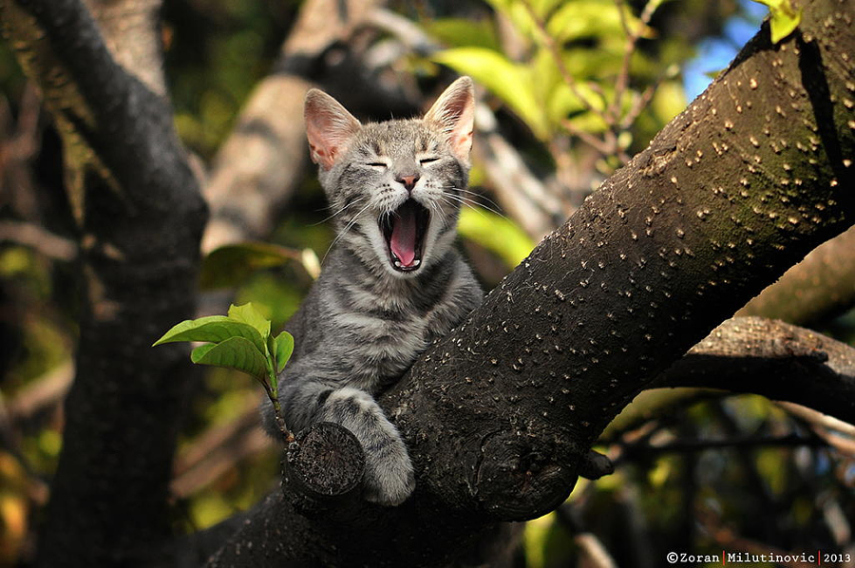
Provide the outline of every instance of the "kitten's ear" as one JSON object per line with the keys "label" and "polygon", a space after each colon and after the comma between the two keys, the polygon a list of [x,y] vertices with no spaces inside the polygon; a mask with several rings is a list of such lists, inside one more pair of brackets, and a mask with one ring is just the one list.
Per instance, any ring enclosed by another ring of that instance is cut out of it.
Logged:
{"label": "kitten's ear", "polygon": [[445,133],[456,157],[465,164],[469,164],[469,154],[471,149],[474,125],[474,90],[472,80],[464,75],[451,84],[442,94],[426,114],[424,120],[435,124]]}
{"label": "kitten's ear", "polygon": [[311,159],[325,169],[330,169],[343,151],[347,148],[352,138],[361,127],[360,122],[354,117],[337,101],[329,95],[317,89],[310,89],[305,98],[304,115]]}

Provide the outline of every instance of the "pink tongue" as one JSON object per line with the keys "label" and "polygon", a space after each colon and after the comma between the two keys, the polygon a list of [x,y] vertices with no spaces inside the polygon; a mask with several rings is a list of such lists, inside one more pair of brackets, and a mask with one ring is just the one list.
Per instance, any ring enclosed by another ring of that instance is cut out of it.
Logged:
{"label": "pink tongue", "polygon": [[390,243],[390,247],[392,252],[404,266],[411,266],[415,258],[416,222],[415,213],[411,207],[402,207],[397,214],[393,223],[393,228]]}

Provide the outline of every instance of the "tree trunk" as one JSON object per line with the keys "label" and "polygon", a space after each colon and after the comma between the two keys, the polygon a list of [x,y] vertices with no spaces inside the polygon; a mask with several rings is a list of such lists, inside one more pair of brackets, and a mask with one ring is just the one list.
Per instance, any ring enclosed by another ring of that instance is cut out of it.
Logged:
{"label": "tree trunk", "polygon": [[[152,350],[150,344],[176,321],[193,316],[199,244],[206,210],[173,129],[172,114],[157,71],[135,76],[115,62],[89,12],[80,2],[67,0],[1,1],[3,28],[29,76],[37,82],[63,136],[67,189],[79,230],[81,287],[83,297],[75,381],[65,404],[64,440],[38,549],[39,566],[110,566],[151,558],[169,536],[167,491],[177,433],[189,393],[190,365],[183,347]],[[149,26],[148,41],[155,41],[157,6],[149,2],[93,3],[114,26]],[[152,49],[159,54],[159,45],[118,57],[126,64],[152,59]],[[143,14],[142,20],[115,20],[116,13],[127,14],[123,8]]]}

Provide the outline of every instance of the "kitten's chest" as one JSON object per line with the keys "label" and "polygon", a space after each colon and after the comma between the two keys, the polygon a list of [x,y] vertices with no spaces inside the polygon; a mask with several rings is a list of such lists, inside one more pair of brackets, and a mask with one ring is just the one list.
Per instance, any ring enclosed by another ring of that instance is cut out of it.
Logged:
{"label": "kitten's chest", "polygon": [[396,378],[404,372],[433,339],[431,318],[425,315],[405,314],[342,312],[334,317],[334,324],[342,335],[340,344],[351,363],[351,374],[355,377],[387,379]]}

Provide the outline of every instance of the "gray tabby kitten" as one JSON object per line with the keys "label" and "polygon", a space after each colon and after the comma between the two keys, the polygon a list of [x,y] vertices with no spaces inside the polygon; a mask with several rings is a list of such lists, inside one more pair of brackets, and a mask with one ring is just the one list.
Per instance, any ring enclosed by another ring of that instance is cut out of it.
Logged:
{"label": "gray tabby kitten", "polygon": [[[296,432],[322,421],[336,422],[350,430],[361,443],[366,455],[364,498],[385,505],[398,505],[410,495],[415,485],[412,465],[401,436],[376,403],[374,395],[395,383],[427,346],[457,325],[482,300],[482,292],[469,268],[452,247],[463,192],[467,184],[473,127],[474,99],[471,79],[463,76],[448,88],[423,118],[362,124],[331,96],[313,88],[305,99],[305,119],[312,160],[319,165],[319,178],[333,212],[337,236],[326,257],[321,275],[286,328],[296,337],[296,352],[279,379],[279,394],[286,424]],[[264,410],[267,429],[276,431],[269,403]]]}

